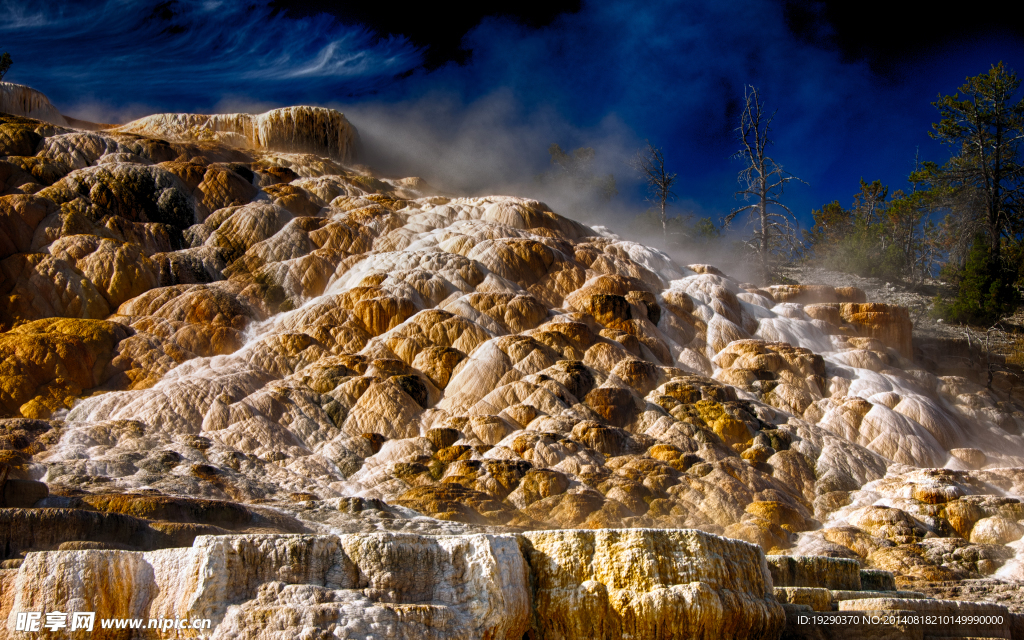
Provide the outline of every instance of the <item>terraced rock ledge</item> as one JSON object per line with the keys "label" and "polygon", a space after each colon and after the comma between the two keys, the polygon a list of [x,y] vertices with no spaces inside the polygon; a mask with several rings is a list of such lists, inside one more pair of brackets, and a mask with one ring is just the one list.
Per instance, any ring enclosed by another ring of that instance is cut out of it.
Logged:
{"label": "terraced rock ledge", "polygon": [[520,197],[442,195],[418,177],[387,178],[358,163],[358,132],[341,113],[309,106],[235,115],[159,114],[119,126],[77,122],[26,86],[2,85],[0,125],[0,600],[5,611],[86,603],[100,611],[208,612],[222,637],[323,637],[331,629],[359,637],[569,638],[779,637],[788,614],[853,606],[948,607],[919,595],[986,600],[1015,613],[1024,567],[1024,378],[1005,366],[991,375],[943,346],[917,340],[906,308],[874,301],[854,287],[788,285],[763,288],[737,280],[710,264],[680,264],[662,252],[561,215],[543,202]]}
{"label": "terraced rock ledge", "polygon": [[[201,536],[192,547],[142,553],[116,550],[87,550],[31,553],[18,570],[0,570],[0,615],[8,619],[7,632],[14,634],[12,611],[96,610],[98,618],[210,618],[213,638],[291,639],[317,629],[318,637],[447,639],[596,638],[778,638],[784,621],[783,607],[774,599],[765,559],[756,546],[696,531],[633,529],[629,530],[541,531],[502,535],[431,536],[385,533],[334,535],[263,535]],[[165,638],[156,630],[134,637]]]}

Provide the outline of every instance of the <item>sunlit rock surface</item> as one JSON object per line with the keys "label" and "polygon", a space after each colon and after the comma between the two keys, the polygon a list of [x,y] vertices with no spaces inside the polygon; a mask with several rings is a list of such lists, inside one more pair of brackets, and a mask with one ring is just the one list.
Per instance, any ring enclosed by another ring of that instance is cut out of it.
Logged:
{"label": "sunlit rock surface", "polygon": [[56,125],[67,125],[67,121],[45,95],[29,87],[9,82],[0,82],[0,112],[17,116],[32,118]]}
{"label": "sunlit rock surface", "polygon": [[654,531],[643,529],[617,530],[525,532],[524,549],[534,588],[532,637],[576,639],[595,638],[773,638],[781,631],[784,612],[772,595],[770,577],[758,548],[694,531]]}
{"label": "sunlit rock surface", "polygon": [[[114,129],[90,132],[0,113],[0,331],[0,471],[8,480],[46,482],[46,498],[27,482],[4,515],[3,562],[44,562],[31,552],[92,549],[159,554],[205,535],[270,533],[464,535],[574,529],[694,529],[747,541],[772,554],[842,558],[894,573],[900,589],[918,582],[1024,578],[1024,408],[1011,374],[974,368],[934,345],[915,345],[906,309],[869,302],[860,289],[788,286],[763,289],[737,281],[711,265],[682,264],[659,251],[563,217],[542,202],[509,196],[439,197],[421,179],[386,180],[350,163],[358,134],[335,112],[300,107],[256,116],[157,115]],[[607,620],[628,616],[642,636],[647,622],[592,563],[582,534],[554,533],[535,542],[569,555],[594,584],[573,595]],[[665,586],[641,596],[679,613],[704,602],[705,591]],[[293,594],[267,592],[265,599],[231,615],[272,616]],[[449,614],[417,609],[414,615],[446,627]],[[768,608],[743,623],[753,629],[773,615]],[[383,625],[397,613],[367,604]]]}
{"label": "sunlit rock surface", "polygon": [[239,114],[198,115],[194,114],[164,114],[149,116],[118,127],[115,131],[169,139],[192,141],[214,141],[251,149],[314,153],[331,157],[344,162],[354,159],[358,139],[356,131],[339,112],[319,107],[291,107],[275,109],[259,115]]}
{"label": "sunlit rock surface", "polygon": [[[103,618],[210,619],[212,638],[291,639],[313,628],[333,637],[371,639],[400,638],[519,640],[526,637],[572,640],[646,638],[777,638],[782,629],[784,611],[772,594],[770,578],[758,547],[695,531],[634,530],[528,532],[521,535],[428,536],[397,534],[203,536],[190,547],[142,553],[118,550],[86,550],[33,553],[17,569],[0,570],[5,590],[0,612],[13,633],[11,611],[88,610]],[[160,638],[160,632],[152,629],[133,637]],[[180,638],[202,635],[189,629]]]}

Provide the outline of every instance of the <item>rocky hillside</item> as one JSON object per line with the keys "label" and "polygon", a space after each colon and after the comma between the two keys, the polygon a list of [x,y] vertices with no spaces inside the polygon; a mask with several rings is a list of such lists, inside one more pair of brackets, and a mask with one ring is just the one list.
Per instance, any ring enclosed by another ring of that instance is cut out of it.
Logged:
{"label": "rocky hillside", "polygon": [[52,124],[62,126],[68,125],[68,121],[50,101],[45,95],[27,86],[6,82],[0,82],[0,113],[19,115],[43,121]]}
{"label": "rocky hillside", "polygon": [[[0,114],[0,409],[0,480],[5,509],[0,509],[0,614],[57,563],[131,562],[147,581],[207,598],[224,635],[269,602],[349,602],[355,578],[291,579],[296,561],[286,559],[250,580],[252,608],[227,611],[223,584],[175,583],[178,572],[220,543],[201,535],[239,534],[232,552],[257,557],[276,544],[282,559],[309,553],[272,534],[305,533],[375,576],[395,558],[360,562],[384,530],[442,538],[399,538],[488,565],[547,576],[535,549],[571,554],[573,544],[599,555],[614,552],[543,530],[624,528],[693,529],[753,543],[767,553],[840,557],[896,573],[898,584],[1024,577],[1024,401],[1008,373],[990,379],[958,364],[953,354],[915,344],[906,308],[868,301],[861,289],[824,286],[754,287],[705,264],[676,264],[663,253],[566,218],[540,202],[505,196],[471,198],[439,196],[418,178],[384,179],[354,164],[359,137],[341,113],[296,106],[256,116],[160,115],[94,132],[18,115]],[[616,584],[610,558],[581,583],[578,602],[549,611],[582,611],[591,597],[629,609],[609,588],[647,593],[657,585],[706,584],[678,600],[750,614],[734,637],[761,637],[782,620],[755,554],[743,570],[755,572],[737,592],[714,577]],[[399,593],[385,584],[359,593],[381,626],[396,616],[454,616],[472,638],[464,612],[400,609],[431,598]],[[628,543],[659,557],[669,553],[662,535]],[[517,618],[496,637],[520,638],[530,620]],[[328,596],[289,583],[336,589]],[[728,599],[748,589],[750,606]],[[535,637],[587,637],[536,631]]]}

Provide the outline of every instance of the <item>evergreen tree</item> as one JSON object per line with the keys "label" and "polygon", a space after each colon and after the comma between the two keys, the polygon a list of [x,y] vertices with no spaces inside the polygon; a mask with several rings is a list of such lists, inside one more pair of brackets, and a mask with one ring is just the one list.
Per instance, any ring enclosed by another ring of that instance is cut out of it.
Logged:
{"label": "evergreen tree", "polygon": [[837,200],[823,206],[821,210],[812,210],[812,218],[814,223],[811,229],[804,231],[805,242],[811,247],[812,251],[825,252],[830,247],[836,246],[850,234],[853,228],[853,216],[851,211],[844,209]]}
{"label": "evergreen tree", "polygon": [[701,217],[693,226],[693,235],[694,239],[705,243],[712,242],[717,242],[721,236],[721,229],[714,222],[711,217]]}
{"label": "evergreen tree", "polygon": [[814,225],[804,236],[818,262],[830,269],[855,273],[862,276],[888,276],[893,269],[891,256],[885,259],[892,243],[887,236],[884,222],[887,206],[888,188],[879,181],[868,183],[862,178],[860,182],[861,190],[854,196],[852,209],[844,209],[837,201],[827,204],[820,210],[811,211]]}
{"label": "evergreen tree", "polygon": [[803,234],[810,250],[808,258],[824,267],[868,277],[878,277],[917,283],[931,275],[937,256],[936,229],[930,218],[936,209],[934,192],[929,189],[919,189],[920,177],[911,174],[912,192],[895,191],[889,198],[889,188],[877,180],[869,183],[862,178],[851,208],[846,210],[836,201],[824,205],[821,210],[812,211],[814,226]]}
{"label": "evergreen tree", "polygon": [[1024,185],[1024,169],[1020,157],[1020,146],[1024,136],[1024,99],[1014,99],[1021,80],[1001,62],[985,73],[967,79],[956,94],[944,96],[934,103],[941,116],[940,122],[933,125],[935,131],[929,135],[952,148],[954,155],[944,166],[931,168],[936,180],[967,204],[953,213],[970,218],[956,227],[962,230],[970,227],[972,221],[985,234],[992,258],[998,261],[1003,238],[1016,238],[1021,232],[1020,188]]}
{"label": "evergreen tree", "polygon": [[1,82],[8,71],[12,63],[12,60],[8,52],[4,52],[0,57],[0,80]]}
{"label": "evergreen tree", "polygon": [[980,233],[975,236],[973,244],[963,268],[957,271],[946,270],[945,275],[955,280],[957,291],[955,298],[949,304],[937,299],[936,306],[937,313],[953,322],[980,325],[989,325],[999,320],[1003,315],[1012,312],[1019,300],[1017,292],[1013,285],[1017,275],[1005,267],[999,257],[993,253],[986,237]]}

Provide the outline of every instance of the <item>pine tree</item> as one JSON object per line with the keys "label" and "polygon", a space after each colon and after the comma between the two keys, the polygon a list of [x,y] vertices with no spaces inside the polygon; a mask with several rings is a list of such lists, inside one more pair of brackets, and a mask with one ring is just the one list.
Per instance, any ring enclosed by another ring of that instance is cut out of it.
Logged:
{"label": "pine tree", "polygon": [[1014,99],[1021,80],[1001,62],[985,73],[967,79],[956,94],[941,97],[934,104],[942,117],[935,125],[930,136],[952,148],[954,155],[945,165],[934,172],[938,182],[948,187],[962,199],[977,202],[978,206],[964,207],[959,214],[978,219],[977,224],[986,234],[992,259],[999,260],[1002,239],[1015,236],[1021,231],[1020,189],[1024,184],[1024,169],[1020,157],[1020,146],[1024,136],[1024,99]]}
{"label": "pine tree", "polygon": [[977,234],[963,269],[953,275],[957,283],[957,294],[951,303],[946,304],[939,301],[936,307],[938,313],[952,322],[982,325],[989,325],[997,321],[1004,315],[1012,311],[1018,301],[1018,295],[1012,283],[1016,276],[1004,268],[1002,261],[992,251],[984,235]]}

